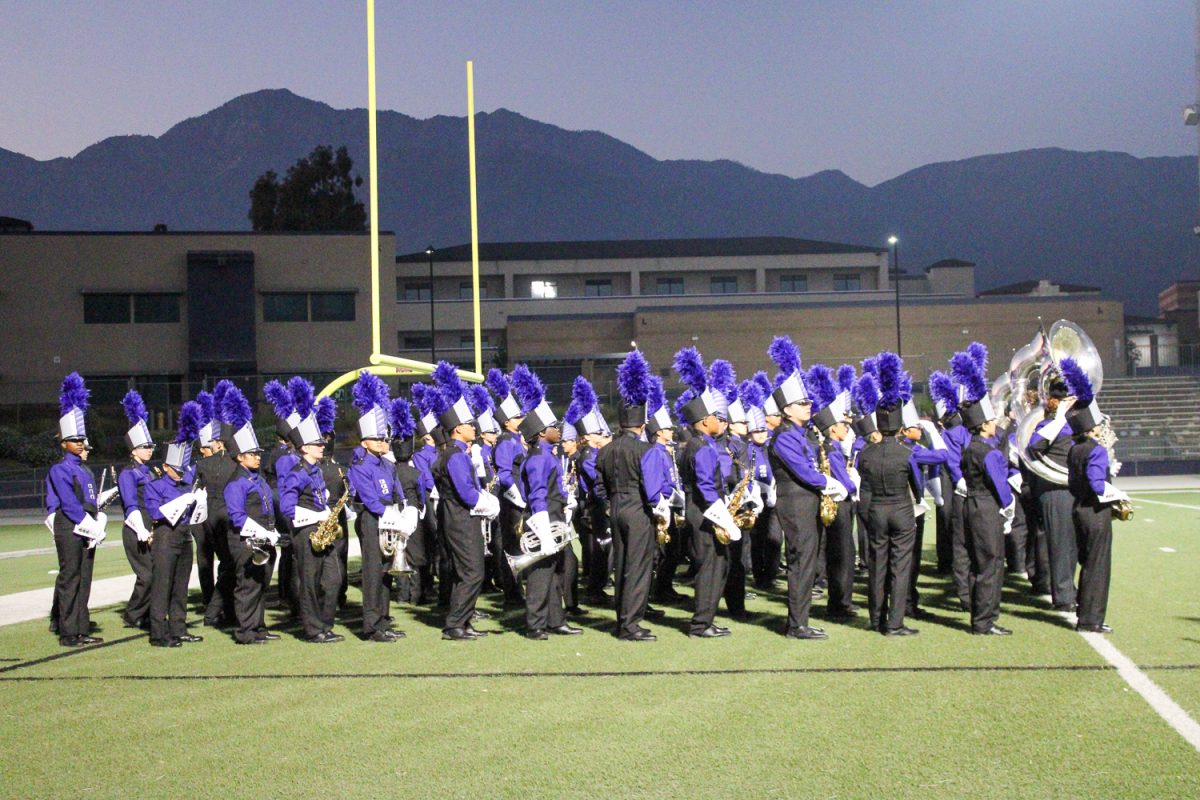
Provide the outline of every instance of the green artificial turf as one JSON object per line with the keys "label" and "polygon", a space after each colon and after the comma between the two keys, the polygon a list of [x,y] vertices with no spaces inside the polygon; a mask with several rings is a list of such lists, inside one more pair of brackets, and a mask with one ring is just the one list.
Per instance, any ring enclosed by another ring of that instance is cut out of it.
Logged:
{"label": "green artificial turf", "polygon": [[[666,607],[667,619],[649,623],[660,641],[644,645],[614,640],[612,610],[596,609],[579,620],[585,635],[534,643],[522,638],[523,613],[513,609],[477,626],[494,634],[472,644],[440,641],[441,611],[393,604],[397,624],[409,637],[391,646],[358,640],[358,591],[336,628],[348,641],[328,646],[307,645],[277,609],[267,619],[284,638],[263,647],[237,647],[224,633],[196,626],[206,641],[176,649],[150,648],[141,632],[120,627],[119,606],[92,615],[107,645],[81,652],[60,649],[42,620],[0,628],[0,671],[3,704],[0,797],[520,797],[1123,798],[1200,796],[1200,756],[1016,575],[1006,581],[1001,621],[1016,632],[1007,638],[969,636],[966,614],[946,598],[946,579],[928,574],[921,580],[924,603],[938,619],[919,623],[921,636],[888,640],[858,624],[827,624],[828,642],[799,642],[779,636],[786,609],[780,591],[751,600],[752,622],[729,622],[733,637],[708,641],[685,637],[690,601]],[[1109,621],[1118,629],[1110,639],[1194,716],[1200,712],[1200,669],[1152,669],[1200,664],[1200,616],[1195,609],[1200,511],[1141,504],[1133,521],[1116,525]],[[1200,505],[1200,494],[1160,496],[1162,500]],[[491,594],[480,607],[499,612]]]}

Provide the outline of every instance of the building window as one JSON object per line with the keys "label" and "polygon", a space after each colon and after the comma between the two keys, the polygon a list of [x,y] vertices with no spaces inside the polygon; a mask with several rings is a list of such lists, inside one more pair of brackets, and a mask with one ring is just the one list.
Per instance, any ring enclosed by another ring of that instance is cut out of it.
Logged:
{"label": "building window", "polygon": [[780,276],[780,292],[807,292],[807,276],[800,274],[785,275]]}
{"label": "building window", "polygon": [[432,343],[432,338],[428,335],[401,335],[401,350],[430,350]]}
{"label": "building window", "polygon": [[403,292],[402,297],[405,302],[424,301],[428,302],[430,299],[430,285],[427,281],[422,283],[405,283],[403,287]]}
{"label": "building window", "polygon": [[738,282],[736,276],[714,276],[710,278],[710,293],[715,294],[733,294],[738,292]]}
{"label": "building window", "polygon": [[531,284],[531,297],[541,299],[552,299],[557,297],[557,281],[535,280]]}
{"label": "building window", "polygon": [[684,283],[682,277],[672,277],[670,278],[658,278],[656,281],[656,295],[680,295],[684,294]]}
{"label": "building window", "polygon": [[311,302],[311,321],[318,322],[355,321],[355,295],[351,292],[317,292],[310,294]]}
{"label": "building window", "polygon": [[308,295],[304,293],[263,293],[263,322],[308,322]]}
{"label": "building window", "polygon": [[857,291],[861,290],[861,276],[857,274],[835,274],[833,279],[834,291]]}
{"label": "building window", "polygon": [[84,298],[84,324],[103,324],[126,323],[131,322],[130,305],[131,296],[127,294],[86,294]]}
{"label": "building window", "polygon": [[[464,300],[470,300],[474,298],[473,286],[471,281],[459,282],[459,299]],[[479,295],[481,300],[488,298],[488,292],[487,285],[481,282],[479,288]]]}
{"label": "building window", "polygon": [[613,295],[613,288],[611,279],[589,279],[585,281],[585,297],[609,297]]}
{"label": "building window", "polygon": [[180,319],[180,296],[175,294],[135,294],[133,297],[134,323],[178,323]]}
{"label": "building window", "polygon": [[[474,334],[466,334],[460,336],[459,345],[459,349],[474,351]],[[481,335],[481,350],[490,348],[490,340],[488,335]]]}

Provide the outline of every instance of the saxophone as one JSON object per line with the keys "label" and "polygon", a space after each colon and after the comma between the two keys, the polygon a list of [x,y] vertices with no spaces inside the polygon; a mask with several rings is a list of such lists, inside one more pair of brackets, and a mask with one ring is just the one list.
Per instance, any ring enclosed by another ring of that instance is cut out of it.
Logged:
{"label": "saxophone", "polygon": [[[1111,424],[1109,416],[1105,415],[1101,422],[1101,429],[1097,438],[1098,443],[1109,451],[1110,459],[1110,478],[1115,478],[1121,467],[1121,463],[1115,459],[1115,446],[1117,439],[1116,433]],[[1134,509],[1130,500],[1119,500],[1112,505],[1112,515],[1115,520],[1128,521],[1134,517]]]}
{"label": "saxophone", "polygon": [[[757,513],[749,510],[742,512],[741,508],[745,500],[748,484],[753,476],[751,471],[744,469],[742,478],[735,488],[728,505],[728,511],[739,528],[753,527],[757,518]],[[727,546],[731,540],[729,532],[719,527],[714,527],[714,534],[718,542]]]}
{"label": "saxophone", "polygon": [[[820,519],[823,525],[827,527],[833,524],[838,515],[839,506],[838,502],[828,495],[822,495],[820,503]],[[827,478],[831,478],[831,468],[824,442],[818,444],[819,460],[819,471]]]}
{"label": "saxophone", "polygon": [[350,496],[348,481],[343,470],[339,466],[339,473],[343,483],[343,493],[336,504],[330,510],[330,515],[319,523],[316,529],[310,536],[310,544],[314,553],[320,553],[332,545],[334,541],[344,535],[344,531],[340,523],[340,515]]}

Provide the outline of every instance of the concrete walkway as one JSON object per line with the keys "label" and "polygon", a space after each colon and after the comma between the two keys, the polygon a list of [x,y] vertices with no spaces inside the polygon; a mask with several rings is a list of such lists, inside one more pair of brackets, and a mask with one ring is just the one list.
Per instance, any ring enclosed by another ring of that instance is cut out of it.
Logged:
{"label": "concrete walkway", "polygon": [[[0,626],[41,619],[48,621],[53,599],[53,586],[0,596]],[[116,577],[93,581],[88,607],[93,610],[126,602],[131,594],[135,583],[135,575],[129,574]],[[349,553],[351,557],[361,555],[360,545],[356,536],[351,536],[349,542]],[[198,574],[194,566],[189,581],[189,589],[199,589]]]}

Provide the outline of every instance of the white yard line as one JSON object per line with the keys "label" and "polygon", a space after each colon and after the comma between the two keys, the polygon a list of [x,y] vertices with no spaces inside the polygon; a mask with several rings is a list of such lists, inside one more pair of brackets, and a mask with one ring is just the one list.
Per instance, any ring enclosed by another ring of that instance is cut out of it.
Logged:
{"label": "white yard line", "polygon": [[1191,510],[1200,511],[1200,506],[1191,505],[1162,501],[1152,500],[1140,497],[1136,497],[1137,503],[1148,503],[1154,505],[1158,505]]}

